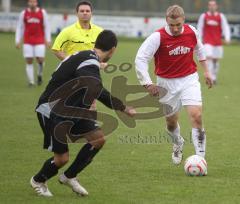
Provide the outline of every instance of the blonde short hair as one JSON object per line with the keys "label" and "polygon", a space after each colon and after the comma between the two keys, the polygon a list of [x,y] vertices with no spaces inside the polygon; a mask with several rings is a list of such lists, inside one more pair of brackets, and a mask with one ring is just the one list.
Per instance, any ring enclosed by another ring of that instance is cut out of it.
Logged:
{"label": "blonde short hair", "polygon": [[166,13],[166,17],[168,17],[174,19],[181,17],[184,17],[185,16],[183,8],[178,5],[172,5],[174,6],[170,6],[167,10]]}

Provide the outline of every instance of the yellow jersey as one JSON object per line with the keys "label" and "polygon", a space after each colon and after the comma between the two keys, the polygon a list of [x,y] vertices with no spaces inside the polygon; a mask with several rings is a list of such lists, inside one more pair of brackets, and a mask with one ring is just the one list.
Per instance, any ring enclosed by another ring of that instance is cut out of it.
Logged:
{"label": "yellow jersey", "polygon": [[67,56],[71,55],[79,51],[88,50],[90,50],[94,48],[95,43],[96,39],[99,34],[103,30],[102,28],[91,23],[90,24],[90,29],[82,29],[82,28],[78,21],[77,22],[69,26],[62,30],[56,38],[54,43],[52,47],[52,50],[63,51],[65,52]]}

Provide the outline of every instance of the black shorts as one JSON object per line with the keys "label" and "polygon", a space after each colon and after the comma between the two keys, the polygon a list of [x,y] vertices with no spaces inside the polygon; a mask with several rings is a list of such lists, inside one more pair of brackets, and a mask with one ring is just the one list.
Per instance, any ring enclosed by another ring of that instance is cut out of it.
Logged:
{"label": "black shorts", "polygon": [[[81,138],[81,137],[77,135],[82,135],[93,131],[99,129],[99,128],[98,124],[94,121],[83,119],[74,119],[64,118],[56,116],[51,116],[50,119],[46,117],[40,113],[37,112],[37,116],[41,127],[44,134],[44,141],[43,148],[53,152],[56,153],[61,154],[65,153],[69,151],[68,146],[69,142],[73,143]],[[65,131],[70,128],[66,128],[71,126],[70,132]],[[71,142],[69,139],[71,135]]]}

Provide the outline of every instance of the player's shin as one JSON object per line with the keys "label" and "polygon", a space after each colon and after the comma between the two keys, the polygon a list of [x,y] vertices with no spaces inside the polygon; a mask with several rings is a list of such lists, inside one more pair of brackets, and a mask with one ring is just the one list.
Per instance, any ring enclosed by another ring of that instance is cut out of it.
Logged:
{"label": "player's shin", "polygon": [[214,63],[214,81],[216,84],[217,76],[219,71],[220,65],[218,61]]}
{"label": "player's shin", "polygon": [[43,70],[44,63],[43,62],[39,62],[38,65],[38,69],[37,78],[38,76],[37,80],[37,84],[40,85],[42,84],[42,80]]}
{"label": "player's shin", "polygon": [[168,134],[171,138],[173,143],[177,145],[182,145],[183,141],[183,139],[181,135],[180,134],[180,127],[178,123],[177,122],[177,126],[176,129],[172,131],[168,130],[168,128],[166,128],[166,130]]}
{"label": "player's shin", "polygon": [[194,146],[195,149],[195,153],[200,156],[205,157],[206,145],[206,135],[204,129],[192,128],[192,139]]}
{"label": "player's shin", "polygon": [[38,76],[42,76],[43,74],[43,70],[44,64],[45,63],[42,62],[38,63],[38,73],[37,71]]}
{"label": "player's shin", "polygon": [[46,160],[41,169],[34,177],[34,181],[41,183],[43,183],[47,181],[49,179],[56,175],[57,175],[59,167],[56,166],[54,162],[54,157],[49,158],[51,159]]}
{"label": "player's shin", "polygon": [[34,69],[33,64],[26,64],[26,72],[29,84],[32,85],[34,84]]}
{"label": "player's shin", "polygon": [[64,173],[64,175],[68,178],[73,178],[77,176],[77,174],[81,172],[84,168],[90,164],[95,155],[99,152],[100,148],[96,148],[92,145],[90,143],[86,143],[79,152],[77,156],[73,162],[70,166]]}
{"label": "player's shin", "polygon": [[172,131],[171,131],[167,129],[167,132],[168,134],[171,138],[173,143],[172,160],[173,164],[178,165],[181,163],[183,156],[183,150],[184,140],[180,134],[180,127],[178,123],[177,122],[177,127]]}

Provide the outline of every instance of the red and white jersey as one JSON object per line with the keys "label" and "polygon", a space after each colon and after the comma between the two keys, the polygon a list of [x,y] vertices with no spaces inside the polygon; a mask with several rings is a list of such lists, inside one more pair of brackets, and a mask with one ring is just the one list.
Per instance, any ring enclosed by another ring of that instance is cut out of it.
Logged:
{"label": "red and white jersey", "polygon": [[32,11],[28,8],[21,12],[17,26],[16,33],[16,44],[20,43],[23,38],[23,44],[28,44],[32,45],[43,44],[45,43],[45,40],[50,43],[51,39],[50,28],[45,10],[38,8],[34,11]]}
{"label": "red and white jersey", "polygon": [[213,14],[209,12],[205,12],[207,13],[202,14],[199,19],[198,22],[198,30],[204,44],[209,44],[214,46],[218,46],[222,45],[222,36],[224,36],[225,40],[228,42],[230,42],[231,37],[230,32],[230,28],[226,18],[222,13],[216,12]]}
{"label": "red and white jersey", "polygon": [[154,58],[155,66],[155,74],[161,77],[166,78],[177,78],[184,77],[196,72],[196,65],[193,59],[193,53],[196,52],[199,61],[207,60],[204,51],[204,47],[198,35],[197,30],[193,26],[185,24],[183,27],[182,32],[179,36],[174,36],[172,35],[168,26],[158,30],[149,36],[144,42],[139,49],[135,60],[137,77],[142,85],[152,84],[152,82],[148,72],[148,64],[151,59]]}

